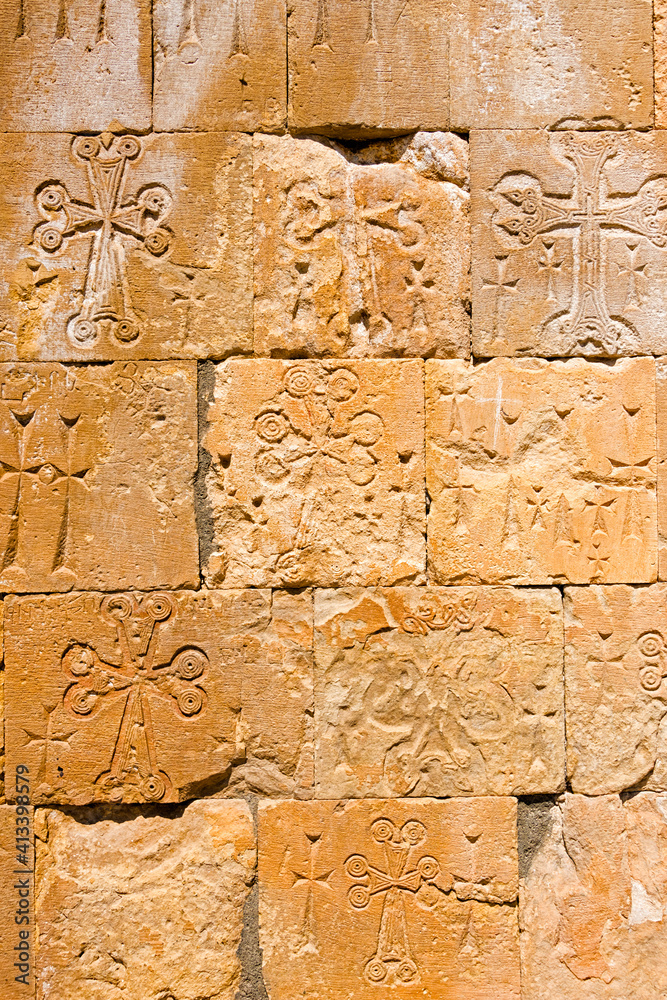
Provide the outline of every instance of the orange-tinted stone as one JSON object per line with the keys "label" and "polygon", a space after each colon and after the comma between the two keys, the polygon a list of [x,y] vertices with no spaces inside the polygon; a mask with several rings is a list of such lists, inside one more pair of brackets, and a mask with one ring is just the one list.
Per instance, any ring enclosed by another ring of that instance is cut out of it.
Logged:
{"label": "orange-tinted stone", "polygon": [[[34,816],[32,807],[22,804],[16,806],[0,805],[0,890],[3,905],[0,909],[0,990],[3,1000],[27,1000],[35,995],[35,960],[38,941],[34,905]],[[25,773],[22,767],[20,775],[12,776],[12,784],[21,796],[30,785],[24,782]]]}

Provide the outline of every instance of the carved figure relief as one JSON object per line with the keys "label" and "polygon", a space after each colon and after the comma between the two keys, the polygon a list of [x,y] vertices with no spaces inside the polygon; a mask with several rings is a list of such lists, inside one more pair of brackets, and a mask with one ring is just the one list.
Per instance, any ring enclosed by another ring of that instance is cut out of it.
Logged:
{"label": "carved figure relief", "polygon": [[530,794],[563,782],[563,694],[559,671],[560,602],[555,594],[525,599],[498,588],[446,589],[395,588],[391,590],[348,591],[349,610],[342,611],[325,595],[316,597],[318,627],[316,633],[317,749],[316,777],[321,795],[339,797],[449,795]]}
{"label": "carved figure relief", "polygon": [[353,854],[345,861],[345,872],[354,883],[347,894],[349,903],[356,911],[367,908],[374,896],[382,896],[382,910],[376,951],[365,964],[364,977],[373,984],[412,983],[418,979],[419,969],[409,942],[405,910],[405,898],[408,893],[414,894],[425,884],[432,884],[441,872],[440,862],[432,856],[424,854],[417,859],[416,849],[426,840],[427,830],[423,823],[414,819],[408,820],[398,829],[391,819],[377,818],[371,823],[370,832],[374,842],[383,846],[386,870],[382,870],[369,863],[365,855]]}
{"label": "carved figure relief", "polygon": [[[660,353],[662,340],[658,326],[666,310],[665,279],[667,272],[667,150],[617,134],[553,133],[549,139],[528,132],[520,141],[509,170],[498,173],[490,185],[492,140],[476,139],[474,156],[480,181],[483,173],[486,192],[477,199],[474,215],[477,312],[475,324],[475,353],[583,354],[609,356],[646,352]],[[505,277],[496,279],[489,271],[493,253]],[[638,163],[642,163],[646,180],[636,183]],[[506,152],[498,150],[496,162],[508,159]]]}
{"label": "carved figure relief", "polygon": [[165,186],[157,184],[144,187],[136,198],[126,198],[125,191],[129,166],[141,153],[141,141],[133,136],[114,137],[107,132],[98,137],[80,136],[73,140],[72,155],[86,167],[93,204],[86,204],[72,200],[64,184],[48,183],[38,189],[35,195],[37,208],[45,221],[37,226],[33,237],[41,248],[50,253],[59,250],[65,240],[80,233],[94,233],[81,310],[68,320],[67,335],[76,346],[91,348],[102,335],[110,336],[123,343],[133,342],[140,336],[140,324],[132,307],[125,270],[124,237],[131,237],[155,257],[163,254],[169,246],[170,232],[163,224],[171,211],[172,197]]}
{"label": "carved figure relief", "polygon": [[255,314],[260,352],[272,354],[300,348],[315,356],[354,356],[363,353],[379,356],[463,356],[466,352],[467,330],[465,260],[460,250],[467,245],[465,181],[458,187],[451,173],[432,168],[434,162],[457,162],[465,175],[465,154],[453,136],[419,134],[410,140],[379,143],[364,157],[322,142],[263,136],[255,138],[255,239],[256,243]]}

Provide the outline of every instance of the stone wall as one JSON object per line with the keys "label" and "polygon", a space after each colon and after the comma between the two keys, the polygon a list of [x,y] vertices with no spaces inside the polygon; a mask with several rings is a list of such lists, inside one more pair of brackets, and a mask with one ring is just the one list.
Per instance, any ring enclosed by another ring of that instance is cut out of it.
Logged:
{"label": "stone wall", "polygon": [[3,627],[0,831],[0,1000],[667,1000],[667,0],[630,0],[0,0],[0,623]]}

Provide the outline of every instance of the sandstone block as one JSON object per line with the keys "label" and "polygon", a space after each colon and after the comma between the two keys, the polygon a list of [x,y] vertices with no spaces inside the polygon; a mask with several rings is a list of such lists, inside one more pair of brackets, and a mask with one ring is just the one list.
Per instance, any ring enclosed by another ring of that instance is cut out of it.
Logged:
{"label": "sandstone block", "polygon": [[449,15],[451,0],[423,0],[417,5],[397,0],[288,0],[289,122],[291,129],[357,138],[425,129],[431,131],[447,128],[449,121]]}
{"label": "sandstone block", "polygon": [[240,0],[222,4],[216,0],[157,0],[154,10],[155,68],[153,108],[154,126],[157,130],[195,129],[204,130],[274,131],[284,126],[286,119],[286,19],[285,0],[263,0],[247,5]]}
{"label": "sandstone block", "polygon": [[251,139],[238,134],[115,136],[108,132],[98,135],[7,135],[0,138],[0,167],[4,177],[5,201],[0,217],[0,358],[68,361],[219,356],[252,348],[251,174]]}
{"label": "sandstone block", "polygon": [[566,646],[565,671],[568,741],[567,747],[568,771],[572,790],[586,794],[618,792],[634,788],[667,790],[667,687],[663,675],[667,676],[667,586],[659,584],[647,588],[615,587],[568,588],[566,592]]}
{"label": "sandstone block", "polygon": [[472,127],[521,129],[572,123],[574,127],[647,127],[653,122],[652,5],[644,0],[628,0],[622,4],[611,0],[558,0],[557,9],[534,0],[464,0],[453,7],[451,30],[451,120],[456,130],[467,131]]}
{"label": "sandstone block", "polygon": [[562,615],[558,591],[521,591],[508,588],[428,588],[316,591],[316,763],[317,795],[323,798],[534,794],[563,790],[565,773],[562,666]]}
{"label": "sandstone block", "polygon": [[253,791],[293,793],[300,784],[312,785],[312,754],[307,723],[312,707],[312,615],[310,595],[275,594],[265,591],[225,591],[106,595],[89,593],[60,597],[10,599],[7,606],[7,733],[10,774],[18,763],[30,765],[33,802],[77,804],[93,802],[170,802],[225,788],[233,781],[237,796],[247,774]]}
{"label": "sandstone block", "polygon": [[579,1000],[626,1000],[645,997],[657,1000],[667,991],[667,976],[663,959],[667,936],[665,914],[667,907],[667,796],[644,791],[623,802],[616,796],[587,797],[569,794],[551,809],[542,840],[534,851],[528,872],[521,882],[520,903],[522,970],[522,996],[529,1000],[553,1000],[554,996]]}
{"label": "sandstone block", "polygon": [[207,578],[211,585],[238,586],[376,585],[424,580],[423,365],[417,361],[286,362],[275,360],[233,360],[217,366],[214,403],[208,413],[209,430],[204,443],[212,458],[208,481],[208,496],[214,524],[214,551],[208,559]]}
{"label": "sandstone block", "polygon": [[[34,819],[32,806],[22,805],[15,807],[0,804],[0,891],[2,895],[2,907],[0,911],[0,989],[3,1000],[27,1000],[35,995],[35,958],[37,943],[34,902]],[[20,793],[30,785],[24,786],[23,771],[16,779],[16,787]]]}
{"label": "sandstone block", "polygon": [[656,576],[655,365],[653,358],[619,360],[612,366],[577,360],[562,362],[498,359],[472,367],[461,361],[427,361],[427,487],[432,500],[429,518],[430,579],[437,583],[501,582],[518,584],[652,582]]}
{"label": "sandstone block", "polygon": [[659,579],[663,580],[667,579],[667,359],[663,358],[656,361],[656,392],[658,460],[657,471],[658,495],[658,536],[659,558]]}
{"label": "sandstone block", "polygon": [[411,138],[374,143],[358,154],[315,140],[256,136],[254,144],[255,352],[276,355],[468,357],[469,353],[469,255],[467,143],[448,133],[419,133]]}
{"label": "sandstone block", "polygon": [[264,976],[269,1000],[292,1000],[297,981],[299,992],[313,1000],[366,1000],[396,992],[408,1000],[429,996],[452,1000],[477,1000],[519,998],[516,908],[517,865],[515,800],[499,797],[486,799],[337,801],[262,805],[259,814],[260,943],[263,950]]}
{"label": "sandstone block", "polygon": [[196,420],[196,368],[193,362],[119,362],[104,366],[65,367],[57,364],[0,365],[0,588],[6,592],[98,588],[195,586],[199,578],[192,483],[197,461]]}
{"label": "sandstone block", "polygon": [[653,6],[654,10],[654,66],[655,88],[655,128],[663,128],[667,126],[667,0],[654,0]]}
{"label": "sandstone block", "polygon": [[102,130],[115,123],[129,129],[148,129],[151,123],[151,0],[32,0],[4,0],[0,5],[0,132]]}
{"label": "sandstone block", "polygon": [[667,193],[667,136],[664,132],[635,133],[552,133],[530,130],[522,132],[474,132],[471,139],[473,250],[474,356],[520,354],[613,356],[664,353],[667,349],[667,220],[655,207]]}
{"label": "sandstone block", "polygon": [[37,877],[40,888],[37,915],[40,932],[37,975],[37,1000],[88,998],[94,1000],[115,994],[129,1000],[144,1000],[148,997],[196,1000],[206,997],[233,1000],[240,981],[240,963],[236,953],[241,937],[244,904],[255,868],[255,848],[251,816],[246,803],[202,800],[191,803],[180,816],[140,815],[133,810],[88,810],[75,816],[54,810],[43,811],[37,850]]}

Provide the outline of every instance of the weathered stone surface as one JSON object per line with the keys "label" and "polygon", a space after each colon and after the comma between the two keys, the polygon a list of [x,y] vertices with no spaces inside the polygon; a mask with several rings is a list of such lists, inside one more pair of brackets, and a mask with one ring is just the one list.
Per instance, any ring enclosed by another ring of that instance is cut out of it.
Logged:
{"label": "weathered stone surface", "polygon": [[580,360],[564,362],[498,359],[474,367],[459,361],[427,361],[427,487],[432,500],[429,519],[429,567],[433,583],[508,582],[524,584],[646,582],[655,581],[657,541],[655,483],[655,364],[652,358],[618,360],[613,366]]}
{"label": "weathered stone surface", "polygon": [[261,591],[219,591],[196,594],[190,592],[104,595],[89,593],[60,597],[9,599],[7,606],[7,737],[10,774],[18,763],[28,764],[32,777],[32,801],[41,803],[138,802],[169,802],[224,788],[233,780],[236,795],[246,787],[268,793],[292,794],[304,785],[312,786],[312,753],[308,723],[312,708],[312,612],[310,595],[291,595]]}
{"label": "weathered stone surface", "polygon": [[126,128],[147,129],[151,122],[151,0],[36,0],[4,0],[0,6],[0,131],[45,131],[102,130],[115,122]]}
{"label": "weathered stone surface", "polygon": [[45,360],[109,360],[121,358],[216,357],[252,348],[251,176],[251,138],[237,134],[118,136],[105,133],[99,136],[43,135],[30,134],[0,136],[0,161],[5,197],[0,219],[0,357]]}
{"label": "weathered stone surface", "polygon": [[665,965],[667,894],[667,796],[643,791],[622,803],[618,797],[569,795],[551,809],[551,823],[521,885],[520,909],[522,964],[522,997],[526,1000],[553,1000],[554,996],[579,1000],[629,1000],[664,997],[667,990],[667,973]]}
{"label": "weathered stone surface", "polygon": [[363,797],[533,794],[563,790],[565,771],[562,666],[562,618],[559,592],[485,588],[402,588],[316,592],[316,765],[317,795],[324,798]]}
{"label": "weathered stone surface", "polygon": [[658,501],[658,542],[659,564],[659,579],[663,580],[667,579],[667,359],[663,358],[656,361],[656,394],[657,440],[658,460],[657,469]]}
{"label": "weathered stone surface", "polygon": [[5,713],[4,702],[4,686],[5,678],[4,655],[4,600],[0,604],[0,804],[5,801],[5,749],[4,726]]}
{"label": "weathered stone surface", "polygon": [[0,461],[3,472],[0,484],[0,589],[6,592],[98,588],[195,586],[199,578],[192,484],[197,458],[196,429],[196,365],[191,362],[119,362],[104,366],[65,367],[57,364],[0,364]]}
{"label": "weathered stone surface", "polygon": [[667,193],[667,134],[661,132],[637,133],[551,133],[529,130],[522,132],[474,132],[471,140],[474,310],[473,349],[475,356],[518,354],[550,356],[575,354],[607,356],[665,353],[667,344],[667,220],[662,205]]}
{"label": "weathered stone surface", "polygon": [[293,1000],[295,989],[312,1000],[367,1000],[394,992],[408,1000],[429,996],[452,1000],[481,1000],[519,997],[518,928],[515,901],[517,886],[516,801],[498,797],[488,799],[336,801],[303,803],[287,802],[259,807],[260,940],[264,958],[264,976],[269,1000]]}
{"label": "weathered stone surface", "polygon": [[588,794],[616,792],[638,787],[654,790],[667,790],[667,685],[662,674],[667,675],[667,586],[658,584],[647,588],[613,587],[571,588],[566,589],[565,669],[568,741],[568,773],[573,791]]}
{"label": "weathered stone surface", "polygon": [[248,5],[239,0],[223,4],[215,0],[157,0],[154,8],[155,66],[153,109],[154,127],[158,130],[192,129],[206,130],[275,131],[286,124],[286,19],[285,0],[260,0]]}
{"label": "weathered stone surface", "polygon": [[571,122],[576,127],[650,126],[653,115],[652,6],[647,0],[559,0],[554,6],[533,0],[463,0],[453,6],[451,33],[451,122],[458,131],[473,127],[522,129]]}
{"label": "weathered stone surface", "polygon": [[37,973],[37,1000],[73,1000],[84,997],[96,1000],[116,995],[126,1000],[144,1000],[148,997],[189,1000],[233,1000],[241,977],[237,950],[241,936],[244,904],[255,869],[255,848],[251,816],[246,803],[202,800],[191,803],[180,816],[141,815],[132,810],[91,810],[71,815],[54,810],[39,811],[37,856],[39,946]]}
{"label": "weathered stone surface", "polygon": [[654,71],[655,93],[655,128],[663,128],[667,126],[667,0],[653,0],[654,16]]}
{"label": "weathered stone surface", "polygon": [[314,355],[467,357],[469,353],[469,304],[468,144],[454,135],[440,132],[375,143],[356,153],[316,140],[257,136],[254,143],[255,352],[280,356]]}
{"label": "weathered stone surface", "polygon": [[423,364],[417,361],[287,362],[275,360],[233,360],[217,366],[214,404],[208,412],[209,430],[204,443],[212,457],[208,481],[208,496],[214,523],[214,551],[208,561],[207,576],[210,585],[241,586],[372,585],[424,581]]}
{"label": "weathered stone surface", "polygon": [[[3,1000],[26,1000],[34,996],[35,986],[34,970],[37,940],[34,916],[34,853],[33,808],[22,804],[17,807],[0,805],[0,892],[2,896],[2,906],[0,910],[0,989]],[[24,787],[21,779],[17,779],[17,786],[20,790]]]}
{"label": "weathered stone surface", "polygon": [[288,0],[289,122],[291,129],[357,138],[422,129],[432,131],[447,128],[449,123],[449,89],[448,44],[450,0],[420,0],[419,5],[394,0]]}

